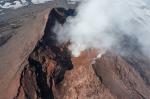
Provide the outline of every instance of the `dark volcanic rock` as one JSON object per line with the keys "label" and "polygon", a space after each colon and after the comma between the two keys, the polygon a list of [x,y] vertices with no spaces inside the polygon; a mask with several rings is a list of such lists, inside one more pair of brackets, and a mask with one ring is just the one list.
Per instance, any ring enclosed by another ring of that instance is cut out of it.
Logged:
{"label": "dark volcanic rock", "polygon": [[[56,41],[56,37],[54,37],[55,33],[53,33],[52,28],[55,24],[56,20],[57,21],[61,24],[63,24],[65,21],[66,15],[65,17],[64,11],[66,11],[65,9],[61,8],[55,9],[57,8],[53,9],[52,10],[49,15],[49,18],[46,25],[45,32],[44,36],[43,36],[42,40],[39,41],[37,45],[33,51],[30,55],[28,60],[29,64],[29,65],[26,66],[22,73],[22,76],[20,80],[20,87],[19,87],[17,96],[15,98],[19,99],[22,98],[22,94],[24,93],[24,98],[31,99],[52,99],[54,98],[52,90],[52,87],[56,84],[60,83],[64,78],[64,73],[65,75],[66,70],[69,70],[73,68],[73,63],[72,65],[71,57],[70,53],[68,49],[68,44],[60,45],[58,45]],[[61,12],[61,16],[60,14]],[[30,89],[31,87],[31,91]]]}

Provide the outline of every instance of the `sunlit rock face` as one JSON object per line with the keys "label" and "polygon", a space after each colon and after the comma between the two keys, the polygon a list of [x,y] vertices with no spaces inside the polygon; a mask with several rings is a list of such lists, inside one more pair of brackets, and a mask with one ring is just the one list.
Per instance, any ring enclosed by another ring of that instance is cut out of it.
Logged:
{"label": "sunlit rock face", "polygon": [[102,83],[101,79],[96,75],[92,67],[92,62],[96,60],[93,59],[97,56],[98,52],[97,54],[96,50],[89,50],[91,51],[86,51],[82,52],[80,56],[72,58],[72,62],[74,66],[74,68],[70,71],[69,71],[65,74],[65,78],[64,79],[60,84],[56,85],[55,86],[54,95],[56,99],[71,99],[69,98],[76,99],[111,99],[115,99],[113,94],[111,94],[110,90],[105,87]]}
{"label": "sunlit rock face", "polygon": [[124,99],[128,98],[129,99],[141,99],[143,98],[148,99],[150,91],[149,90],[149,85],[146,84],[144,79],[140,76],[140,72],[136,71],[134,67],[129,63],[121,57],[112,53],[106,53],[108,54],[104,54],[101,58],[96,60],[95,65],[94,63],[93,67],[98,77],[100,77],[104,85],[115,95],[119,98]]}
{"label": "sunlit rock face", "polygon": [[[1,32],[0,43],[2,39],[2,43],[0,45],[0,89],[0,98],[3,99],[12,99],[16,96],[17,92],[20,82],[21,72],[22,72],[24,67],[28,64],[27,59],[34,48],[34,47],[39,39],[41,39],[47,21],[47,17],[49,10],[49,8],[46,8],[45,6],[45,8],[43,11],[30,14],[30,11],[27,12],[22,12],[23,15],[20,15],[20,13],[18,13],[18,17],[14,17],[14,15],[12,15],[10,19],[1,21],[0,25],[1,29],[0,30]],[[26,9],[22,10],[24,11]],[[35,16],[37,17],[32,17]]]}

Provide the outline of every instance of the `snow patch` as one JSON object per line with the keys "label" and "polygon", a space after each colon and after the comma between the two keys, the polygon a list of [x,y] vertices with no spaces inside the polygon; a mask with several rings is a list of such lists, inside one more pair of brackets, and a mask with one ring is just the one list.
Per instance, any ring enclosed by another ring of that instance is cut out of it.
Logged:
{"label": "snow patch", "polygon": [[31,2],[34,4],[44,3],[50,1],[54,1],[52,0],[32,0]]}
{"label": "snow patch", "polygon": [[15,9],[19,8],[23,6],[23,4],[22,4],[18,1],[14,1],[13,4],[8,2],[7,1],[4,5],[0,5],[1,8],[11,8]]}
{"label": "snow patch", "polygon": [[68,4],[75,4],[81,0],[67,0]]}
{"label": "snow patch", "polygon": [[30,2],[26,0],[16,0],[12,2],[6,1],[0,1],[0,8],[6,9],[10,8],[15,9],[25,6],[31,3],[36,4],[45,3],[49,1],[54,1],[52,0],[31,0],[31,2]]}

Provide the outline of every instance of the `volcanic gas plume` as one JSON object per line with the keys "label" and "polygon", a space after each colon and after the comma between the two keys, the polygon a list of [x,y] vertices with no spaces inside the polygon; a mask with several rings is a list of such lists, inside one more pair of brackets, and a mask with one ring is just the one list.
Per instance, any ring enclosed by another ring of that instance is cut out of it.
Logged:
{"label": "volcanic gas plume", "polygon": [[[62,25],[57,24],[54,29],[56,31],[58,40],[60,43],[68,41],[72,42],[71,43],[70,50],[71,48],[73,56],[77,56],[81,53],[80,52],[86,49],[93,48],[100,49],[104,51],[107,50],[114,49],[117,51],[115,52],[120,52],[125,55],[127,51],[122,51],[123,47],[129,47],[129,49],[134,49],[132,50],[138,49],[144,53],[149,56],[147,53],[149,53],[150,45],[149,36],[150,38],[150,10],[148,5],[150,1],[142,0],[90,0],[82,0],[77,8],[76,12],[76,16],[67,18],[67,22],[62,26]],[[124,45],[126,45],[127,46],[122,46],[123,43],[129,43]],[[132,44],[131,46],[128,44]],[[136,46],[138,47],[133,47]]]}

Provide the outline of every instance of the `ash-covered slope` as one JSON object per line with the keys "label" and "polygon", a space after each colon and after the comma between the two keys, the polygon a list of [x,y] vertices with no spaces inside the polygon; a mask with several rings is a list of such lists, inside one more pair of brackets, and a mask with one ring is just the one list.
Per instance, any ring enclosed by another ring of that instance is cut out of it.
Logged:
{"label": "ash-covered slope", "polygon": [[21,7],[26,6],[33,4],[37,4],[44,3],[51,1],[54,1],[52,0],[1,0],[0,3],[0,8],[4,8],[3,9],[7,8],[11,8],[16,9]]}

